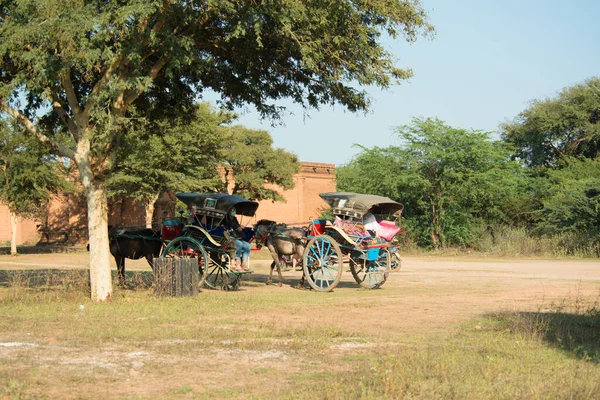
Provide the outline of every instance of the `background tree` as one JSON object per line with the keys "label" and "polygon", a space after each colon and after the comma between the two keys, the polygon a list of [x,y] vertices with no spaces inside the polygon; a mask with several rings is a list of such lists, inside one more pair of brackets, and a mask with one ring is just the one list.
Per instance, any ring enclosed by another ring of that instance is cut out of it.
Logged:
{"label": "background tree", "polygon": [[501,143],[489,141],[489,133],[453,128],[436,119],[414,119],[412,125],[398,127],[398,132],[405,145],[382,148],[365,149],[346,166],[338,170],[338,185],[339,189],[377,194],[387,196],[404,204],[406,221],[415,239],[422,245],[440,248],[450,245],[471,245],[482,223],[495,223],[511,218],[510,213],[516,212],[509,206],[519,197],[518,193],[528,184],[520,165],[510,161],[508,151]]}
{"label": "background tree", "polygon": [[200,103],[189,109],[193,116],[190,122],[188,117],[164,117],[157,120],[144,120],[129,131],[118,148],[116,160],[107,182],[111,196],[137,199],[145,204],[146,226],[151,229],[155,203],[163,192],[212,191],[222,184],[216,166],[222,159],[222,148],[229,128],[223,125],[228,124],[234,117],[232,113],[221,111],[217,112],[207,103]]}
{"label": "background tree", "polygon": [[600,78],[592,78],[583,83],[562,90],[556,98],[533,101],[529,108],[520,113],[514,121],[502,124],[502,139],[516,148],[516,156],[531,167],[556,167],[566,162],[573,156],[595,159],[600,155]]}
{"label": "background tree", "polygon": [[107,227],[106,182],[120,137],[126,132],[131,110],[138,102],[155,104],[176,110],[181,102],[188,104],[208,87],[221,94],[224,103],[230,107],[252,103],[263,115],[277,117],[282,110],[272,102],[287,96],[309,108],[323,104],[340,104],[351,111],[368,109],[367,91],[355,88],[357,84],[386,88],[394,82],[411,76],[411,70],[397,68],[380,41],[382,33],[412,41],[421,33],[429,33],[432,29],[418,0],[395,2],[384,0],[358,2],[345,0],[292,2],[288,1],[256,1],[250,2],[227,0],[200,1],[132,0],[118,1],[92,0],[83,2],[48,0],[4,1],[0,5],[0,108],[25,126],[31,135],[49,146],[54,153],[75,161],[87,201],[92,299],[109,300],[112,293]]}
{"label": "background tree", "polygon": [[542,218],[536,225],[536,232],[550,235],[565,232],[572,232],[585,234],[590,239],[596,241],[600,240],[600,159],[571,159],[565,168],[548,171],[546,190],[542,193],[543,197],[542,201],[543,205],[541,212]]}
{"label": "background tree", "polygon": [[228,182],[234,182],[231,188],[231,194],[236,194],[251,200],[261,200],[270,199],[274,201],[284,201],[283,197],[268,184],[275,185],[289,190],[294,187],[293,175],[299,171],[300,167],[297,156],[279,148],[272,148],[273,141],[269,133],[263,130],[252,130],[239,125],[231,128],[225,142],[224,159],[225,181],[223,185],[223,192],[228,190]]}
{"label": "background tree", "polygon": [[535,204],[537,209],[530,221],[531,234],[547,236],[569,234],[572,242],[566,246],[567,252],[579,247],[589,247],[600,240],[598,215],[600,186],[598,162],[600,154],[600,78],[591,78],[582,83],[562,90],[557,97],[541,100],[536,100],[513,121],[502,125],[502,138],[516,148],[515,156],[529,166],[532,174],[536,177]]}
{"label": "background tree", "polygon": [[66,179],[65,169],[63,165],[47,155],[47,151],[36,139],[24,134],[22,127],[12,125],[1,119],[0,120],[0,200],[8,206],[11,216],[11,255],[17,255],[17,217],[28,218],[39,218],[52,195],[71,188]]}

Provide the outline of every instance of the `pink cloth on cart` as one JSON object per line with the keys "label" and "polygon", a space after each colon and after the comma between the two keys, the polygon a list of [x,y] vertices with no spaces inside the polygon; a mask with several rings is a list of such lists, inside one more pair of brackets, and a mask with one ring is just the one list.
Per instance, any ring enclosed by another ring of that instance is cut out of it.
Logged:
{"label": "pink cloth on cart", "polygon": [[383,220],[378,223],[382,226],[381,227],[379,231],[379,236],[387,241],[391,241],[394,237],[400,230],[393,221],[391,221]]}

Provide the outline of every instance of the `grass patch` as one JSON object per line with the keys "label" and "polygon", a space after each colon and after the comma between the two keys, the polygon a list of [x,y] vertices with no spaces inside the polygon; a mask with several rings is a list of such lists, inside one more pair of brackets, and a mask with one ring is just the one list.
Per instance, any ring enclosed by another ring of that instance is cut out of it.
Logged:
{"label": "grass patch", "polygon": [[11,380],[0,390],[0,394],[2,394],[2,399],[21,400],[29,399],[30,398],[23,393],[25,386],[23,383],[15,380]]}
{"label": "grass patch", "polygon": [[193,391],[193,389],[190,385],[186,385],[179,388],[173,389],[172,392],[173,394],[178,395],[184,395]]}
{"label": "grass patch", "polygon": [[433,398],[456,399],[475,398],[479,399],[552,398],[593,398],[594,393],[598,393],[600,374],[597,366],[578,362],[541,346],[539,342],[519,341],[514,338],[489,334],[479,334],[476,339],[463,336],[436,346],[432,345],[410,349],[403,352],[390,355],[375,363],[338,378],[329,380],[324,392],[314,393],[306,397],[320,397],[340,399],[349,398],[414,398],[429,399]]}
{"label": "grass patch", "polygon": [[[570,398],[593,399],[600,393],[600,316],[597,302],[585,303],[578,299],[568,299],[552,305],[550,311],[531,313],[505,313],[488,315],[464,325],[459,333],[441,341],[422,342],[402,347],[393,352],[376,350],[376,355],[344,357],[346,361],[362,361],[357,368],[345,372],[310,374],[308,380],[316,380],[302,392],[298,385],[282,398],[371,399],[396,399],[400,398],[423,399],[554,399]],[[301,374],[294,378],[298,384],[307,379],[307,375]]]}
{"label": "grass patch", "polygon": [[[371,331],[345,327],[338,316],[345,313],[358,318],[402,297],[391,291],[340,290],[330,294],[288,290],[244,290],[237,292],[206,291],[195,297],[155,298],[152,287],[141,283],[133,290],[116,288],[112,303],[90,302],[85,271],[51,272],[31,276],[21,271],[17,273],[0,288],[0,334],[3,343],[21,343],[0,348],[6,356],[0,368],[0,398],[62,398],[59,394],[46,390],[65,388],[73,398],[136,398],[127,389],[131,385],[149,389],[138,397],[146,399],[211,398],[344,399],[490,399],[595,398],[600,391],[600,296],[593,302],[577,294],[530,312],[508,312],[489,314],[464,324],[457,333],[434,336],[379,335]],[[105,396],[108,387],[118,392],[120,396]],[[425,296],[435,295],[437,288],[426,288]],[[381,317],[396,320],[404,316],[387,314]]]}
{"label": "grass patch", "polygon": [[482,231],[476,244],[475,250],[489,255],[505,257],[544,257],[563,258],[567,257],[580,258],[596,258],[600,256],[600,245],[596,238],[586,233],[577,233],[571,232],[552,235],[533,235],[527,230],[523,228],[516,228],[505,226],[497,226],[489,230]]}

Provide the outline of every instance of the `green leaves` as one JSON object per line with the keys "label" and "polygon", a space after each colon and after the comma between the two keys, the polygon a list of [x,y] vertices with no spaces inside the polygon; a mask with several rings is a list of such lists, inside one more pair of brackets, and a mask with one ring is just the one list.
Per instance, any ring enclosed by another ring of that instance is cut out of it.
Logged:
{"label": "green leaves", "polygon": [[512,122],[502,125],[502,135],[504,140],[516,147],[516,156],[531,166],[555,167],[560,165],[572,156],[580,156],[593,159],[600,156],[600,78],[592,78],[581,84],[565,89],[555,98],[535,101]]}
{"label": "green leaves", "polygon": [[405,204],[405,217],[410,219],[409,225],[413,226],[413,235],[421,245],[440,247],[451,245],[461,246],[473,244],[480,220],[491,223],[509,220],[515,211],[507,207],[513,199],[520,197],[519,191],[529,184],[519,164],[509,161],[508,150],[500,143],[490,141],[488,133],[454,128],[437,119],[414,119],[411,125],[398,127],[398,134],[405,144],[401,147],[396,147],[365,149],[347,166],[338,170],[338,189],[384,195]]}
{"label": "green leaves", "polygon": [[0,119],[0,198],[14,214],[26,217],[39,217],[50,198],[51,194],[70,189],[66,179],[64,165],[52,158],[46,156],[47,149],[45,149],[35,140],[27,137],[18,126],[8,124]]}
{"label": "green leaves", "polygon": [[108,184],[111,196],[127,196],[146,201],[157,198],[164,191],[180,192],[189,191],[212,191],[221,184],[216,168],[222,156],[222,145],[227,128],[220,125],[230,122],[234,115],[215,111],[205,102],[192,107],[193,118],[160,119],[136,125],[123,137]]}
{"label": "green leaves", "polygon": [[73,139],[69,148],[53,144],[54,150],[70,158],[77,149],[75,144],[82,137],[91,138],[93,161],[98,178],[105,173],[107,164],[102,158],[112,153],[115,139],[123,128],[136,102],[170,102],[174,109],[179,102],[187,105],[207,88],[221,94],[225,106],[231,108],[251,103],[266,117],[279,118],[283,109],[276,104],[281,98],[289,97],[308,108],[317,108],[323,104],[340,104],[352,111],[366,110],[369,106],[368,94],[357,85],[373,85],[386,88],[396,79],[406,79],[412,71],[394,66],[392,58],[379,41],[382,33],[412,41],[419,35],[429,35],[433,30],[419,1],[390,2],[386,0],[362,1],[334,0],[287,1],[278,0],[245,2],[226,0],[164,2],[159,0],[89,1],[28,0],[3,3],[0,25],[0,91],[3,100],[18,98],[18,90],[24,91],[26,101],[25,114],[35,120],[34,115],[46,112],[49,129],[68,131]]}
{"label": "green leaves", "polygon": [[[284,201],[283,197],[279,192],[277,187],[289,189],[294,187],[293,175],[299,171],[300,165],[296,156],[282,149],[274,148],[272,139],[267,131],[247,129],[242,126],[233,126],[228,133],[225,144],[224,154],[226,179],[231,179],[234,183],[232,193],[253,200],[261,200],[270,199],[274,201]],[[223,191],[227,190],[224,184]]]}
{"label": "green leaves", "polygon": [[565,232],[577,232],[600,235],[600,159],[568,159],[568,165],[560,169],[548,171],[547,187],[550,189],[546,191],[543,201],[543,207],[541,213],[543,218],[536,226],[538,233],[553,234]]}

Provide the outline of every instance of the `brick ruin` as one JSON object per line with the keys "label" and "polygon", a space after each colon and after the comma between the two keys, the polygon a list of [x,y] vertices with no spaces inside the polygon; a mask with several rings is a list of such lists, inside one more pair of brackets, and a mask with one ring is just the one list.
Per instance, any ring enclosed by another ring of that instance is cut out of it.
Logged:
{"label": "brick ruin", "polygon": [[[261,219],[268,219],[293,225],[307,225],[311,219],[317,218],[326,205],[317,194],[336,190],[336,173],[334,164],[302,162],[300,171],[294,176],[295,187],[290,190],[278,190],[286,200],[286,202],[261,201],[255,217],[252,221],[241,221],[253,223]],[[47,214],[35,219],[19,219],[17,231],[17,244],[58,244],[71,245],[87,243],[87,219],[85,198],[83,194],[56,195],[50,202]],[[144,227],[145,215],[144,206],[141,202],[131,199],[109,200],[109,209],[108,224],[132,227]],[[164,193],[157,202],[153,217],[153,225],[158,228],[165,215],[170,217],[175,214],[176,199],[173,193]],[[10,214],[6,205],[0,203],[0,242],[9,243],[11,235]]]}

